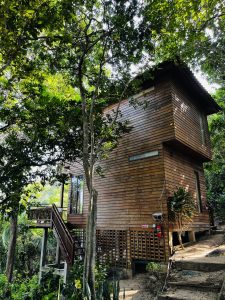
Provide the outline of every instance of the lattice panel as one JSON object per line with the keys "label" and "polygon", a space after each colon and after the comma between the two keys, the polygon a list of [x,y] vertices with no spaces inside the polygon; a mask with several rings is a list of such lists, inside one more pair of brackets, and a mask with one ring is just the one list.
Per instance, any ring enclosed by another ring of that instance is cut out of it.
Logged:
{"label": "lattice panel", "polygon": [[82,259],[84,258],[85,250],[85,229],[80,229],[80,228],[78,229],[73,229],[71,232],[74,240],[75,246],[75,259]]}
{"label": "lattice panel", "polygon": [[[165,254],[164,239],[158,239],[155,233],[148,229],[132,229],[130,230],[97,230],[96,235],[97,241],[97,260],[102,264],[124,268],[127,268],[132,260],[136,259],[143,260],[165,261]],[[72,232],[75,242],[75,259],[84,258],[85,238],[85,229],[74,229]]]}
{"label": "lattice panel", "polygon": [[155,233],[148,229],[142,229],[140,230],[131,230],[129,231],[130,237],[130,243],[129,247],[130,251],[130,258],[132,259],[149,260],[160,261],[164,261],[165,259],[165,252],[164,239],[158,239],[158,238]]}
{"label": "lattice panel", "polygon": [[123,268],[126,268],[128,259],[127,258],[127,231],[125,230],[97,230],[97,258],[100,263]]}

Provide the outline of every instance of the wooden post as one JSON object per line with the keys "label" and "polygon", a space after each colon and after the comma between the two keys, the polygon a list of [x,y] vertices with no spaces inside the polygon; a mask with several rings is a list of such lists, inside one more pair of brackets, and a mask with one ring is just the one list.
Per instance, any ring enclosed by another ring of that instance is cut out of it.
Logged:
{"label": "wooden post", "polygon": [[[60,200],[60,205],[62,217],[63,217],[63,213],[64,197],[64,190],[65,182],[63,179],[61,187]],[[58,239],[57,238],[56,254],[56,261],[55,261],[57,266],[58,266],[59,268],[60,264],[61,253]]]}
{"label": "wooden post", "polygon": [[67,262],[64,262],[64,270],[63,281],[65,285],[67,281],[68,272],[69,270]]}
{"label": "wooden post", "polygon": [[[68,265],[65,261],[64,263],[64,268],[63,279],[63,283],[66,284],[67,280],[68,272],[69,270]],[[61,299],[63,300],[66,300],[66,297],[64,296],[63,295]]]}
{"label": "wooden post", "polygon": [[127,270],[131,270],[128,275],[129,278],[132,278],[133,276],[133,271],[131,252],[131,229],[129,229],[131,228],[127,229]]}
{"label": "wooden post", "polygon": [[195,235],[195,231],[188,231],[188,234],[189,242],[195,242],[196,240]]}
{"label": "wooden post", "polygon": [[47,248],[48,232],[48,228],[44,228],[44,234],[42,240],[41,254],[40,263],[39,279],[39,283],[41,282],[43,267],[45,266],[46,262],[46,256]]}
{"label": "wooden post", "polygon": [[60,207],[63,208],[64,202],[64,182],[63,180],[61,187],[60,202]]}

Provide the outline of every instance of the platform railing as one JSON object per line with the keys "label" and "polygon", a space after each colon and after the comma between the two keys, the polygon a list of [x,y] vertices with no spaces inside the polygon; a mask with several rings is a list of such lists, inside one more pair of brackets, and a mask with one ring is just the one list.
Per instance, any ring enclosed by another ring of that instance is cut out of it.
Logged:
{"label": "platform railing", "polygon": [[30,220],[34,222],[34,226],[36,223],[37,227],[41,227],[43,225],[47,225],[51,226],[52,210],[52,206],[44,206],[40,207],[30,208],[28,211],[28,220]]}

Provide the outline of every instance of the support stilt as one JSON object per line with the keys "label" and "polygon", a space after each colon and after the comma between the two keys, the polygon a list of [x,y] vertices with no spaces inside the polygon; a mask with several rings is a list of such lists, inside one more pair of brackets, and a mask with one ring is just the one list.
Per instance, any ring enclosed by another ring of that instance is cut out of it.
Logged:
{"label": "support stilt", "polygon": [[[63,279],[63,283],[66,284],[68,275],[69,267],[68,269],[68,265],[65,261],[64,263],[64,270]],[[63,296],[62,295],[62,300],[66,300],[67,299]]]}
{"label": "support stilt", "polygon": [[68,272],[69,270],[68,265],[65,261],[64,263],[64,270],[63,281],[65,285],[67,281]]}
{"label": "support stilt", "polygon": [[48,228],[44,228],[44,234],[42,240],[41,254],[40,263],[39,279],[39,283],[41,282],[42,276],[42,270],[46,263],[46,256],[47,248],[48,232]]}
{"label": "support stilt", "polygon": [[57,240],[56,253],[56,258],[55,262],[58,267],[60,266],[61,253],[59,243]]}
{"label": "support stilt", "polygon": [[188,237],[190,242],[195,242],[196,240],[195,235],[195,231],[188,231]]}

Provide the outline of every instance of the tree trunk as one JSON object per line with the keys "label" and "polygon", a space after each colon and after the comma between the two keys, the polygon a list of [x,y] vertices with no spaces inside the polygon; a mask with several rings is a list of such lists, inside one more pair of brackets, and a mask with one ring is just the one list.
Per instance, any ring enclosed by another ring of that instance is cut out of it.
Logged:
{"label": "tree trunk", "polygon": [[177,215],[178,231],[178,238],[181,248],[184,249],[182,241],[182,234],[183,230],[182,219],[182,213],[180,213],[178,214]]}
{"label": "tree trunk", "polygon": [[87,285],[86,287],[87,283],[90,289],[91,295],[91,296],[93,300],[95,299],[95,271],[96,249],[96,232],[97,210],[97,198],[98,194],[96,190],[93,188],[90,194],[90,200],[89,213],[86,234],[85,259],[84,262],[84,271],[83,278],[84,294],[86,294],[87,290]]}
{"label": "tree trunk", "polygon": [[16,246],[17,234],[17,233],[18,213],[17,213],[10,217],[10,239],[8,249],[6,267],[6,275],[7,277],[9,282],[11,282],[12,281],[13,273],[14,262]]}
{"label": "tree trunk", "polygon": [[181,248],[184,249],[184,247],[182,241],[182,231],[178,231],[178,238]]}

